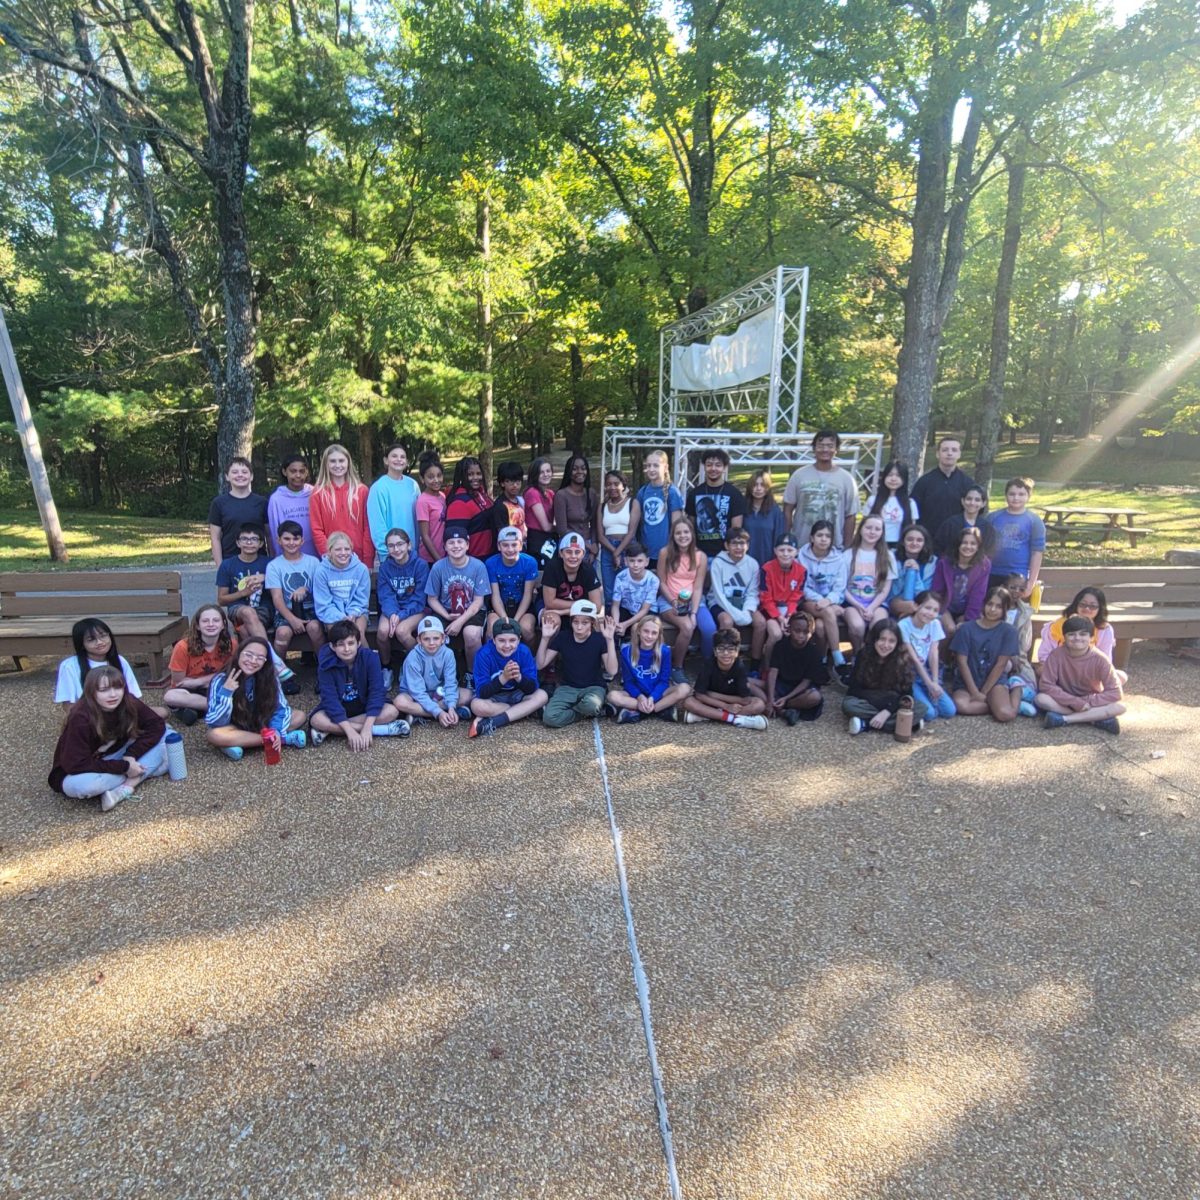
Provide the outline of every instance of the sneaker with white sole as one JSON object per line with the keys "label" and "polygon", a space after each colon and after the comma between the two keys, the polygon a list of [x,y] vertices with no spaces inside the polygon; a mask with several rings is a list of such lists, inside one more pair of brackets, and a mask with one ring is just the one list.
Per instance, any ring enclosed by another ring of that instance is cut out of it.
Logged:
{"label": "sneaker with white sole", "polygon": [[315,747],[320,745],[330,736],[326,733],[316,729],[311,729],[308,736],[311,745]]}
{"label": "sneaker with white sole", "polygon": [[411,731],[411,727],[407,721],[400,719],[381,725],[373,726],[373,736],[394,737],[408,737]]}
{"label": "sneaker with white sole", "polygon": [[304,730],[292,730],[282,735],[282,743],[287,746],[295,748],[304,748],[307,744],[307,737]]}
{"label": "sneaker with white sole", "polygon": [[855,716],[849,717],[848,728],[850,735],[860,734],[866,726],[863,719]]}
{"label": "sneaker with white sole", "polygon": [[103,792],[101,799],[101,812],[109,812],[118,804],[132,796],[134,789],[126,784]]}
{"label": "sneaker with white sole", "polygon": [[616,720],[618,724],[638,723],[641,718],[641,713],[633,710],[626,709],[622,709],[617,712]]}
{"label": "sneaker with white sole", "polygon": [[768,728],[768,723],[765,716],[757,715],[739,715],[734,718],[733,724],[738,727],[764,731]]}
{"label": "sneaker with white sole", "polygon": [[685,711],[684,716],[684,723],[689,724],[704,723],[707,719],[690,711]]}

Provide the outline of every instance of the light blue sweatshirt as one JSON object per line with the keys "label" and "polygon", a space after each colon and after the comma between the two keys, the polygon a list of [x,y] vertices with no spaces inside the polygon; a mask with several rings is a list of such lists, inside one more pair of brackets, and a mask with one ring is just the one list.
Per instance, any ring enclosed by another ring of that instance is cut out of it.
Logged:
{"label": "light blue sweatshirt", "polygon": [[[430,655],[419,645],[406,655],[402,672],[401,690],[419,704],[426,713],[435,718],[445,709],[456,706],[458,694],[457,673],[454,652],[444,643],[434,655]],[[438,687],[442,688],[446,706],[440,703],[436,693]]]}
{"label": "light blue sweatshirt", "polygon": [[370,572],[353,552],[347,566],[340,570],[332,564],[327,556],[322,559],[314,575],[313,584],[314,607],[317,618],[325,624],[368,614],[370,591]]}

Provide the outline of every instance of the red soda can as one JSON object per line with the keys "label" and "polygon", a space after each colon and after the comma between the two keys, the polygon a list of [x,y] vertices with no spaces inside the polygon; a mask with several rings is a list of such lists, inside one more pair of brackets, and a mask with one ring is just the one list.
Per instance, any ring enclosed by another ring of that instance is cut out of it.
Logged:
{"label": "red soda can", "polygon": [[281,761],[281,736],[275,728],[264,728],[260,732],[263,741],[264,757],[267,765],[275,765]]}

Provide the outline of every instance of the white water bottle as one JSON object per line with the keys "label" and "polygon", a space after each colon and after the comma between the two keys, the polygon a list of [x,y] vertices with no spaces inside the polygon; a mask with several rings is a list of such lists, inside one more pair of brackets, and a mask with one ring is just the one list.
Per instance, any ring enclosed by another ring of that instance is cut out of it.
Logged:
{"label": "white water bottle", "polygon": [[187,776],[187,769],[183,739],[177,732],[171,731],[166,734],[165,742],[167,765],[169,778],[174,781],[184,780]]}

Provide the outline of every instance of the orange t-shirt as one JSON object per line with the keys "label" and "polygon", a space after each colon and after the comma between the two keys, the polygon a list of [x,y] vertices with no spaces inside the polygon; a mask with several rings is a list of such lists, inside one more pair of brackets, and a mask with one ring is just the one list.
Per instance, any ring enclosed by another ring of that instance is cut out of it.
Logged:
{"label": "orange t-shirt", "polygon": [[228,655],[223,654],[215,647],[198,655],[192,655],[188,649],[187,639],[183,638],[176,643],[169,662],[169,669],[173,672],[181,672],[184,678],[196,678],[216,673],[224,669],[237,650],[237,640],[233,639],[232,652]]}

